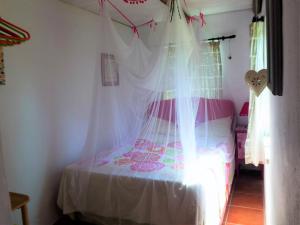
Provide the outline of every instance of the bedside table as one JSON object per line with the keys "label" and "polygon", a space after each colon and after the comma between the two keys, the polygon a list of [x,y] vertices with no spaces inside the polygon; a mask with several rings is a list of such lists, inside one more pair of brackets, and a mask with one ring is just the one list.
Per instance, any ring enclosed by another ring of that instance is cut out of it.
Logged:
{"label": "bedside table", "polygon": [[245,162],[245,143],[247,136],[247,126],[245,125],[237,125],[236,130],[235,128],[236,140],[236,150],[235,154],[236,170],[236,174],[238,177],[239,173],[239,170],[240,164]]}

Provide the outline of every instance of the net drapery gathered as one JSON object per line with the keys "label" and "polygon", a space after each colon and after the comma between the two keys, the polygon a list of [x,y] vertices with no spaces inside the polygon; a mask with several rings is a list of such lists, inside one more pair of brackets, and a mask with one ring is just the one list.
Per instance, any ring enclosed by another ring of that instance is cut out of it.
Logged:
{"label": "net drapery gathered", "polygon": [[[154,32],[150,32],[149,36],[158,36],[159,44],[146,46],[135,34],[129,43],[125,43],[114,26],[106,9],[105,0],[100,13],[101,45],[97,62],[102,62],[101,57],[110,55],[105,64],[96,63],[96,71],[93,102],[88,133],[81,160],[66,168],[61,182],[58,203],[65,213],[80,212],[82,216],[100,220],[104,218],[112,220],[112,224],[127,224],[128,220],[140,223],[160,225],[180,225],[184,224],[211,225],[218,225],[222,219],[232,177],[234,153],[232,132],[233,112],[232,102],[221,99],[222,75],[218,43],[204,44],[197,41],[192,25],[187,23],[182,8],[182,1],[175,0],[170,11]],[[102,86],[102,78],[111,76],[107,71],[114,77],[119,77],[119,82],[106,86]]]}
{"label": "net drapery gathered", "polygon": [[[270,92],[266,87],[261,94],[257,98],[252,90],[250,90],[249,111],[249,116],[247,137],[245,145],[245,162],[248,164],[253,164],[257,166],[260,164],[264,164],[265,160],[265,152],[268,145],[269,129],[269,115],[270,109],[269,110]],[[250,46],[251,46],[250,58],[251,64],[251,69],[258,71],[266,68],[266,40],[265,23],[261,21],[259,22],[253,22],[250,27],[251,42]]]}

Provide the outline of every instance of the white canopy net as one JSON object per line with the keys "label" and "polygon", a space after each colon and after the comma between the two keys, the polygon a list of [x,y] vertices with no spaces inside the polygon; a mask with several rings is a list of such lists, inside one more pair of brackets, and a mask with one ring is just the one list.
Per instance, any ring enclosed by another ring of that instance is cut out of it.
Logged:
{"label": "white canopy net", "polygon": [[210,52],[210,45],[206,43],[198,43],[192,25],[187,23],[179,0],[171,2],[170,13],[160,25],[159,31],[149,33],[161,42],[149,48],[135,34],[129,44],[125,43],[115,28],[107,10],[105,1],[101,10],[99,23],[101,31],[101,47],[97,61],[93,103],[89,131],[81,160],[71,165],[65,170],[61,184],[58,202],[64,213],[80,212],[81,217],[93,222],[109,224],[126,224],[131,223],[164,225],[211,224],[220,224],[222,218],[230,184],[228,171],[235,166],[232,164],[234,152],[232,145],[233,141],[231,131],[233,116],[233,107],[231,102],[216,98],[220,97],[219,92],[220,80],[214,78],[213,74],[219,67],[213,68],[209,67],[215,59]]}

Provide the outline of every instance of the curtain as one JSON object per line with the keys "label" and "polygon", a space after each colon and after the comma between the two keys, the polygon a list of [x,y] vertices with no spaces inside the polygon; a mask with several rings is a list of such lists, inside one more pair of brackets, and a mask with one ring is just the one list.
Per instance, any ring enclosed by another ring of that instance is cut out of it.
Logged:
{"label": "curtain", "polygon": [[199,81],[199,90],[198,88],[199,95],[203,96],[203,92],[209,98],[214,98],[218,99],[222,98],[223,92],[223,83],[222,64],[221,60],[220,41],[212,41],[201,45],[202,47],[201,60],[204,60],[200,64],[200,70],[203,75]]}
{"label": "curtain", "polygon": [[[220,46],[220,41],[211,41],[206,43],[202,43],[201,46],[200,58],[199,67],[201,78],[197,77],[194,77],[195,83],[198,84],[194,86],[193,95],[196,96],[204,96],[210,99],[221,99],[223,95],[223,81],[222,66]],[[169,99],[174,98],[174,90],[168,90],[163,93],[163,99]]]}
{"label": "curtain", "polygon": [[[264,163],[265,159],[265,152],[267,144],[267,140],[269,135],[269,92],[266,87],[263,92],[257,97],[252,90],[250,90],[249,109],[249,116],[247,137],[245,145],[245,160],[246,164],[253,164],[257,166]],[[251,69],[257,71],[261,70],[266,68],[266,34],[265,23],[261,21],[259,22],[253,22],[250,27],[251,42],[250,43],[251,48],[250,53]]]}
{"label": "curtain", "polygon": [[220,41],[212,41],[208,43],[211,51],[208,53],[212,54],[214,62],[214,64],[213,68],[215,69],[216,73],[215,75],[218,81],[221,82],[220,85],[223,85],[222,84],[222,71],[221,56],[220,45]]}

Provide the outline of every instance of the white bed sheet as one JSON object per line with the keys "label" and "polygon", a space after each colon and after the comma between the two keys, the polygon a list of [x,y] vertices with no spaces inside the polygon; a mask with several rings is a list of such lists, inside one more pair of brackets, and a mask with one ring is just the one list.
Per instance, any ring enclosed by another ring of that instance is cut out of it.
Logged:
{"label": "white bed sheet", "polygon": [[182,185],[182,174],[169,167],[165,166],[161,169],[152,171],[133,171],[131,166],[121,166],[117,165],[115,159],[127,152],[129,148],[122,148],[115,152],[106,159],[99,162],[99,166],[92,169],[88,188],[85,192],[85,199],[78,199],[74,196],[81,191],[78,183],[78,173],[87,174],[87,169],[83,163],[75,163],[69,166],[64,170],[59,191],[58,204],[65,214],[77,212],[87,215],[116,218],[128,219],[140,223],[146,223],[158,225],[186,225],[203,224],[206,218],[203,206],[204,198],[212,204],[210,207],[215,209],[209,214],[217,220],[221,220],[227,196],[228,186],[230,186],[233,178],[234,168],[234,143],[232,134],[221,137],[214,137],[207,139],[206,149],[201,151],[201,156],[202,162],[210,162],[210,166],[200,167],[198,177],[218,177],[209,181],[211,186],[215,188],[218,194],[209,196],[205,191],[207,189],[198,187],[205,184],[198,183],[191,185]]}

